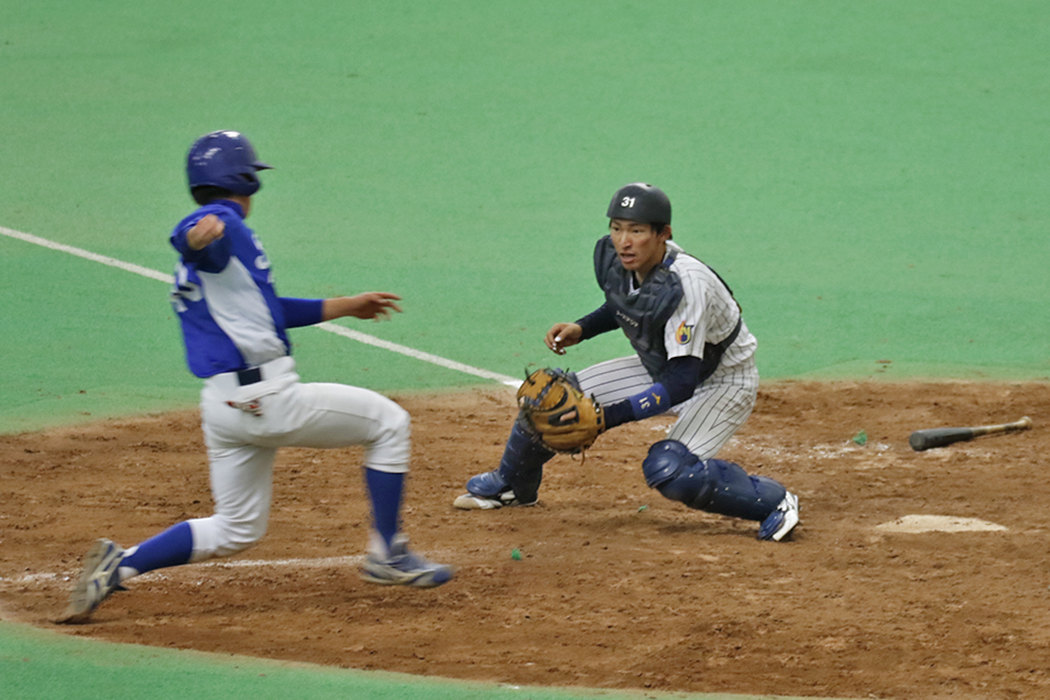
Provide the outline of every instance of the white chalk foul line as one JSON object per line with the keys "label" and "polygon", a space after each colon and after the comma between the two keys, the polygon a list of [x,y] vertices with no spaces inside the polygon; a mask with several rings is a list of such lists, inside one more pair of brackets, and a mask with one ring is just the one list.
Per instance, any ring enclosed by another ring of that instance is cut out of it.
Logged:
{"label": "white chalk foul line", "polygon": [[[522,380],[475,367],[382,339],[329,322],[324,322],[314,326],[320,329],[362,343],[407,356],[418,360],[477,377],[496,381],[509,386],[518,387]],[[174,276],[75,247],[62,244],[30,234],[0,226],[0,234],[19,240],[76,256],[81,258],[169,284],[174,284]]]}
{"label": "white chalk foul line", "polygon": [[95,262],[153,279],[170,284],[174,282],[173,276],[164,273],[78,248],[59,243],[30,234],[0,227],[0,234],[57,251],[63,252]]}
{"label": "white chalk foul line", "polygon": [[500,382],[509,386],[517,387],[521,385],[522,380],[505,375],[474,367],[438,356],[394,343],[328,322],[317,324],[317,327],[332,333],[366,344],[402,354],[423,361],[449,369]]}

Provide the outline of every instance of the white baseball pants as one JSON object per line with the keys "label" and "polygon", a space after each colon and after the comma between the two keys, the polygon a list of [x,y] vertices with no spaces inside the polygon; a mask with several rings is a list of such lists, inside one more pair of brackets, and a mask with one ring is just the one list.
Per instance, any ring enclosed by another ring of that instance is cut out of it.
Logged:
{"label": "white baseball pants", "polygon": [[209,457],[210,479],[215,508],[213,516],[189,521],[193,534],[193,562],[236,553],[257,542],[266,531],[271,501],[273,466],[277,448],[284,446],[328,448],[366,445],[365,467],[386,472],[407,472],[410,453],[410,419],[408,413],[393,401],[370,390],[340,384],[324,383],[300,383],[292,357],[284,357],[261,366],[261,382],[241,387],[236,373],[219,374],[205,380],[201,395],[202,426]]}

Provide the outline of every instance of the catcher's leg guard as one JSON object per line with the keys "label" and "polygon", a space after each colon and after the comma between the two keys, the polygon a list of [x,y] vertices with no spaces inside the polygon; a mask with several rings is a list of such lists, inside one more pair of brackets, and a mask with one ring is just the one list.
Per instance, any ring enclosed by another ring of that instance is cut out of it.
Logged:
{"label": "catcher's leg guard", "polygon": [[643,464],[643,472],[649,487],[658,489],[665,498],[681,502],[694,509],[751,520],[761,521],[771,514],[785,497],[786,489],[775,480],[759,476],[750,476],[737,464],[718,459],[700,460],[682,443],[671,439],[653,444]]}
{"label": "catcher's leg guard", "polygon": [[530,505],[537,500],[539,487],[542,479],[543,465],[556,454],[535,440],[517,420],[513,426],[498,468],[494,471],[472,477],[467,484],[467,490],[472,494],[488,497],[494,497],[509,487],[513,491],[517,501],[523,505]]}

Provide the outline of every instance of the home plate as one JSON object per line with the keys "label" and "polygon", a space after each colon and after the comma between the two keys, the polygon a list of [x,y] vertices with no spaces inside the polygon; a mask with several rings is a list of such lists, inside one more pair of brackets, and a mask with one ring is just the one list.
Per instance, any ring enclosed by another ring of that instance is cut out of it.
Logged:
{"label": "home plate", "polygon": [[946,532],[991,531],[1005,531],[1009,528],[997,524],[973,518],[930,515],[907,515],[893,521],[877,525],[876,529],[891,532],[916,533],[937,531]]}

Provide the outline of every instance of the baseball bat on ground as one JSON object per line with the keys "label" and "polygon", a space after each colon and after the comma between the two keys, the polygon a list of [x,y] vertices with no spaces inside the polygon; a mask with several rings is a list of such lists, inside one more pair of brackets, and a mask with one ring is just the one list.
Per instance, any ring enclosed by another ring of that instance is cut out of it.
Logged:
{"label": "baseball bat on ground", "polygon": [[926,429],[915,431],[909,436],[909,442],[914,451],[921,451],[937,447],[941,447],[962,441],[967,441],[983,435],[995,434],[1030,429],[1034,422],[1026,416],[1017,421],[1010,423],[972,427],[961,427]]}

